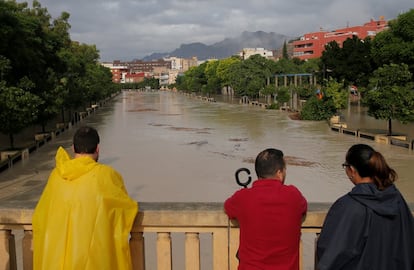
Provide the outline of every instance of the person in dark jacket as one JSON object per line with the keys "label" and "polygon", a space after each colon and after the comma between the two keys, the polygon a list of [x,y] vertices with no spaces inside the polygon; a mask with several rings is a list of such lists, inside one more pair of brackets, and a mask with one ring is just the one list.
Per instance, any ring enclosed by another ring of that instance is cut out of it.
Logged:
{"label": "person in dark jacket", "polygon": [[346,155],[346,161],[343,166],[348,177],[355,186],[350,192],[337,200],[331,207],[326,217],[317,245],[318,270],[414,270],[414,220],[411,212],[403,197],[394,184],[397,174],[386,162],[382,154],[365,144],[356,144],[349,149]]}

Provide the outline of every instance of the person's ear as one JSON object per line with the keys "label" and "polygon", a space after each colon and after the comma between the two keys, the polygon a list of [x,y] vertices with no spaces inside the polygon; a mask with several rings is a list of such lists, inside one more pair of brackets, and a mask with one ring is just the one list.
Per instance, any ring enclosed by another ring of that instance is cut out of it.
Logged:
{"label": "person's ear", "polygon": [[282,180],[283,182],[284,178],[284,170],[278,170],[276,173],[276,178]]}

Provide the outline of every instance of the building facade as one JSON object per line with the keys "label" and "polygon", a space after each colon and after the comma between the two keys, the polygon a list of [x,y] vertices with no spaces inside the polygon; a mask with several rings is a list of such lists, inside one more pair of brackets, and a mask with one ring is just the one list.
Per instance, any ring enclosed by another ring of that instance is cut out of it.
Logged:
{"label": "building facade", "polygon": [[166,85],[175,83],[175,80],[179,73],[183,73],[192,67],[198,65],[197,57],[187,58],[189,59],[183,58],[172,57],[151,61],[135,60],[128,62],[123,62],[119,60],[116,60],[112,62],[108,62],[100,63],[104,66],[107,67],[111,70],[113,83],[137,83],[142,81],[146,78],[155,78],[160,80],[160,85]]}
{"label": "building facade", "polygon": [[255,55],[261,55],[262,57],[269,58],[273,58],[273,51],[264,49],[265,48],[242,48],[244,49],[240,52],[239,53],[240,58],[244,60],[248,59],[250,56]]}
{"label": "building facade", "polygon": [[127,66],[120,63],[117,63],[116,65],[115,61],[113,62],[108,62],[102,63],[100,64],[110,69],[112,74],[112,81],[116,83],[125,83],[125,77],[128,73],[129,75],[129,70]]}
{"label": "building facade", "polygon": [[388,27],[387,21],[382,17],[381,17],[376,21],[372,19],[368,22],[363,25],[359,26],[355,26],[343,28],[332,31],[324,31],[322,30],[318,32],[308,33],[302,36],[299,40],[293,41],[293,56],[302,60],[306,60],[321,57],[326,45],[330,42],[335,41],[341,46],[346,39],[356,36],[361,39],[365,39],[367,37],[374,37],[378,33],[384,30]]}

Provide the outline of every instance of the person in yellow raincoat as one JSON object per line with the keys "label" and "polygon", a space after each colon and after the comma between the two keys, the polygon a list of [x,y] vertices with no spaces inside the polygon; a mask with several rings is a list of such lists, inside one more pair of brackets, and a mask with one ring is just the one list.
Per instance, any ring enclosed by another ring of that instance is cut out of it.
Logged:
{"label": "person in yellow raincoat", "polygon": [[57,151],[56,158],[56,166],[51,173],[46,186],[33,214],[33,262],[34,270],[93,270],[127,270],[132,269],[131,256],[128,242],[131,229],[138,210],[138,203],[129,197],[120,174],[109,166],[98,163],[99,151],[99,135],[94,128],[85,126],[79,128],[74,135],[73,144],[75,155],[73,160],[61,146]]}

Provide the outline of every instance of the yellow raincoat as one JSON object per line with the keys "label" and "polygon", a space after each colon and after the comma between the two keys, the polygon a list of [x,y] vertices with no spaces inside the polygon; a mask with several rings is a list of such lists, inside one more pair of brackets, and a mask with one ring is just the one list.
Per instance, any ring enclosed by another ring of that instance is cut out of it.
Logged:
{"label": "yellow raincoat", "polygon": [[126,190],[121,176],[109,166],[98,163],[89,157],[83,157],[72,159],[66,151],[60,147],[56,155],[56,168],[52,171],[42,195],[36,207],[33,217],[33,232],[34,270],[126,270],[132,269],[130,252],[128,243],[130,230],[138,210],[138,204],[129,197]]}

